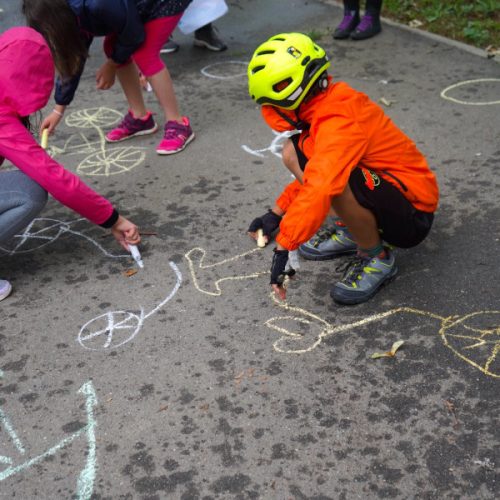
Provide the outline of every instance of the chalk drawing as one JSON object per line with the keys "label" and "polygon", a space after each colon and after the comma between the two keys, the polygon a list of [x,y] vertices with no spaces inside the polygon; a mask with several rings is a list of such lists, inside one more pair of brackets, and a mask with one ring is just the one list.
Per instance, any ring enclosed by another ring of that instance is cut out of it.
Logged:
{"label": "chalk drawing", "polygon": [[13,236],[13,248],[5,248],[0,246],[0,250],[10,255],[28,253],[55,242],[60,237],[67,234],[75,235],[84,239],[93,245],[106,256],[112,258],[131,258],[130,254],[126,254],[116,255],[109,252],[100,244],[97,241],[83,233],[72,228],[73,225],[87,219],[80,218],[65,222],[56,219],[48,218],[35,218],[25,229],[22,234]]}
{"label": "chalk drawing", "polygon": [[149,318],[168,302],[170,301],[177,292],[182,282],[182,275],[175,263],[169,262],[170,267],[174,272],[176,276],[176,282],[172,290],[166,298],[153,309],[146,314],[142,305],[138,314],[131,311],[117,311],[107,312],[89,321],[81,328],[77,338],[80,345],[86,349],[91,350],[102,350],[119,347],[131,341],[141,330],[145,320]]}
{"label": "chalk drawing", "polygon": [[[246,77],[247,73],[248,62],[230,60],[228,61],[219,62],[208,65],[201,69],[201,72],[204,76],[215,79],[225,80],[237,78]],[[219,68],[222,68],[222,72],[227,71],[226,75],[218,73],[220,71]]]}
{"label": "chalk drawing", "polygon": [[[480,311],[461,316],[457,315],[446,317],[427,311],[406,307],[400,307],[366,317],[354,322],[340,325],[332,325],[319,316],[299,307],[292,306],[278,299],[273,291],[270,296],[279,307],[293,314],[273,317],[264,322],[267,327],[281,334],[280,338],[273,343],[273,347],[277,352],[289,354],[303,354],[313,351],[329,336],[362,327],[398,314],[407,313],[428,317],[440,321],[438,333],[444,345],[452,351],[456,356],[490,377],[500,378],[500,311]],[[255,278],[269,273],[266,271],[256,271],[243,274],[228,275],[231,271],[228,264],[235,262],[244,262],[248,267],[248,258],[263,249],[256,248],[245,253],[208,265],[204,264],[206,252],[203,248],[193,248],[186,255],[194,287],[201,293],[212,296],[222,296],[221,282]],[[225,273],[223,279],[218,276]],[[489,325],[485,328],[482,323]]]}
{"label": "chalk drawing", "polygon": [[[379,321],[397,314],[408,313],[435,319],[441,322],[438,333],[445,346],[461,359],[490,377],[500,378],[500,311],[483,311],[475,312],[462,316],[452,316],[446,317],[427,311],[406,307],[397,308],[369,316],[354,322],[340,325],[332,325],[320,317],[304,309],[279,301],[272,292],[271,297],[278,306],[294,314],[293,316],[279,316],[267,320],[264,325],[282,334],[281,338],[274,342],[273,347],[277,352],[289,354],[302,354],[310,352],[320,345],[325,338]],[[299,332],[309,330],[307,336]],[[485,328],[482,323],[489,325]],[[292,347],[297,343],[299,347]]]}
{"label": "chalk drawing", "polygon": [[482,102],[478,101],[466,101],[455,98],[448,95],[450,91],[454,90],[461,87],[468,86],[472,86],[476,87],[482,83],[497,82],[499,87],[498,93],[500,96],[500,78],[483,78],[477,79],[464,81],[456,83],[446,88],[442,91],[440,95],[443,99],[451,101],[457,103],[465,105],[470,105],[479,106],[500,104],[500,100],[486,101]]}
{"label": "chalk drawing", "polygon": [[263,158],[267,156],[265,153],[269,152],[278,157],[281,158],[282,154],[283,144],[286,140],[288,138],[296,133],[295,131],[286,131],[279,133],[275,131],[272,131],[275,136],[269,146],[265,148],[261,149],[253,149],[246,145],[241,146],[244,151],[252,155]]}
{"label": "chalk drawing", "polygon": [[129,171],[136,167],[144,161],[146,148],[134,146],[107,147],[103,127],[108,128],[122,120],[122,115],[117,111],[103,107],[99,108],[90,108],[76,111],[67,116],[65,120],[68,127],[87,129],[93,129],[98,135],[98,141],[90,141],[83,133],[74,134],[67,140],[62,148],[50,143],[48,153],[53,157],[63,153],[77,155],[89,155],[77,165],[77,170],[79,174],[91,176],[111,176]]}
{"label": "chalk drawing", "polygon": [[[90,380],[81,386],[78,392],[85,397],[86,425],[71,435],[63,439],[42,453],[17,464],[13,457],[0,456],[0,462],[9,466],[0,471],[0,482],[14,475],[24,471],[52,456],[62,449],[68,446],[80,436],[85,436],[87,443],[87,449],[85,465],[79,475],[74,496],[79,500],[90,500],[93,494],[97,464],[96,443],[96,439],[95,432],[97,424],[94,413],[94,409],[97,404],[97,399],[95,390]],[[26,452],[14,430],[12,425],[0,407],[0,427],[4,427],[19,453],[24,456]],[[0,370],[0,377],[4,374]]]}
{"label": "chalk drawing", "polygon": [[[269,271],[255,270],[247,274],[243,274],[235,276],[233,275],[215,279],[214,277],[222,273],[228,273],[228,264],[240,260],[245,259],[259,252],[261,248],[255,248],[242,254],[211,264],[204,264],[206,253],[204,249],[196,247],[190,250],[185,256],[187,260],[195,288],[200,292],[212,296],[218,296],[222,295],[222,290],[220,284],[227,281],[251,279],[269,273]],[[199,283],[202,279],[205,285]],[[244,262],[248,266],[249,262]],[[256,264],[260,265],[260,261]]]}

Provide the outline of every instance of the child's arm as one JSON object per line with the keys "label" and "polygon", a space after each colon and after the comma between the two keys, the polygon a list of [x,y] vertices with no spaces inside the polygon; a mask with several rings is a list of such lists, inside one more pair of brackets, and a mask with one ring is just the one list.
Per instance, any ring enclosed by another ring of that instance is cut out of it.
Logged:
{"label": "child's arm", "polygon": [[33,137],[25,128],[17,118],[10,116],[1,116],[0,121],[0,156],[7,158],[14,165],[40,185],[59,201],[95,224],[103,225],[116,221],[118,214],[109,201],[91,189],[74,174],[64,168],[50,157],[38,144]]}

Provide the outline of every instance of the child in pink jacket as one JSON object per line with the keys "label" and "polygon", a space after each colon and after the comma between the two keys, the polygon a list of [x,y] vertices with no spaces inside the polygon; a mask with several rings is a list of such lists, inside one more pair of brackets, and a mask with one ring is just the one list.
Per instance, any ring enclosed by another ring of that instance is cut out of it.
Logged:
{"label": "child in pink jacket", "polygon": [[[8,171],[0,170],[0,244],[4,243],[32,221],[45,205],[48,192],[56,199],[92,222],[110,230],[122,246],[128,250],[128,244],[139,244],[140,238],[138,227],[120,215],[109,201],[91,189],[76,176],[52,159],[39,145],[29,131],[29,116],[45,106],[51,94],[54,81],[54,65],[50,51],[43,37],[33,29],[25,27],[15,27],[0,35],[0,66],[2,70],[0,76],[0,165],[5,158],[20,170]],[[0,301],[9,294],[12,286],[5,280],[0,280]]]}

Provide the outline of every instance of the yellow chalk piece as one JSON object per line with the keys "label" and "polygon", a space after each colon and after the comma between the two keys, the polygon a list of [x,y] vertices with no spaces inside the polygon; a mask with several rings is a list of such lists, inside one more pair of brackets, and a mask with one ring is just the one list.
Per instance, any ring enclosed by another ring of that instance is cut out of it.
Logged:
{"label": "yellow chalk piece", "polygon": [[265,247],[267,242],[265,237],[264,236],[263,231],[262,229],[258,229],[257,232],[257,246],[261,248]]}
{"label": "yellow chalk piece", "polygon": [[46,128],[42,131],[41,142],[41,146],[43,149],[47,149],[48,145],[49,130],[50,129]]}

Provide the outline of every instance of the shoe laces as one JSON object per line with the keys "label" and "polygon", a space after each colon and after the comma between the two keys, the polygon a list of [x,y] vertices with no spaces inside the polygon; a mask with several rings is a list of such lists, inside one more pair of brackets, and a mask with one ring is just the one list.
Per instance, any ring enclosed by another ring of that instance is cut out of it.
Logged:
{"label": "shoe laces", "polygon": [[373,16],[369,14],[365,14],[361,20],[359,24],[356,29],[357,31],[361,31],[362,32],[372,28],[373,22]]}
{"label": "shoe laces", "polygon": [[366,256],[356,255],[346,262],[336,267],[336,272],[345,272],[341,280],[343,282],[350,285],[356,282],[359,276],[363,271],[367,264],[370,262],[371,258]]}
{"label": "shoe laces", "polygon": [[321,243],[330,239],[335,232],[336,232],[335,228],[325,228],[318,230],[312,242],[312,246],[316,247]]}
{"label": "shoe laces", "polygon": [[168,121],[165,126],[165,130],[164,139],[174,139],[182,135],[187,135],[186,130],[187,132],[187,126],[179,123],[175,121]]}

